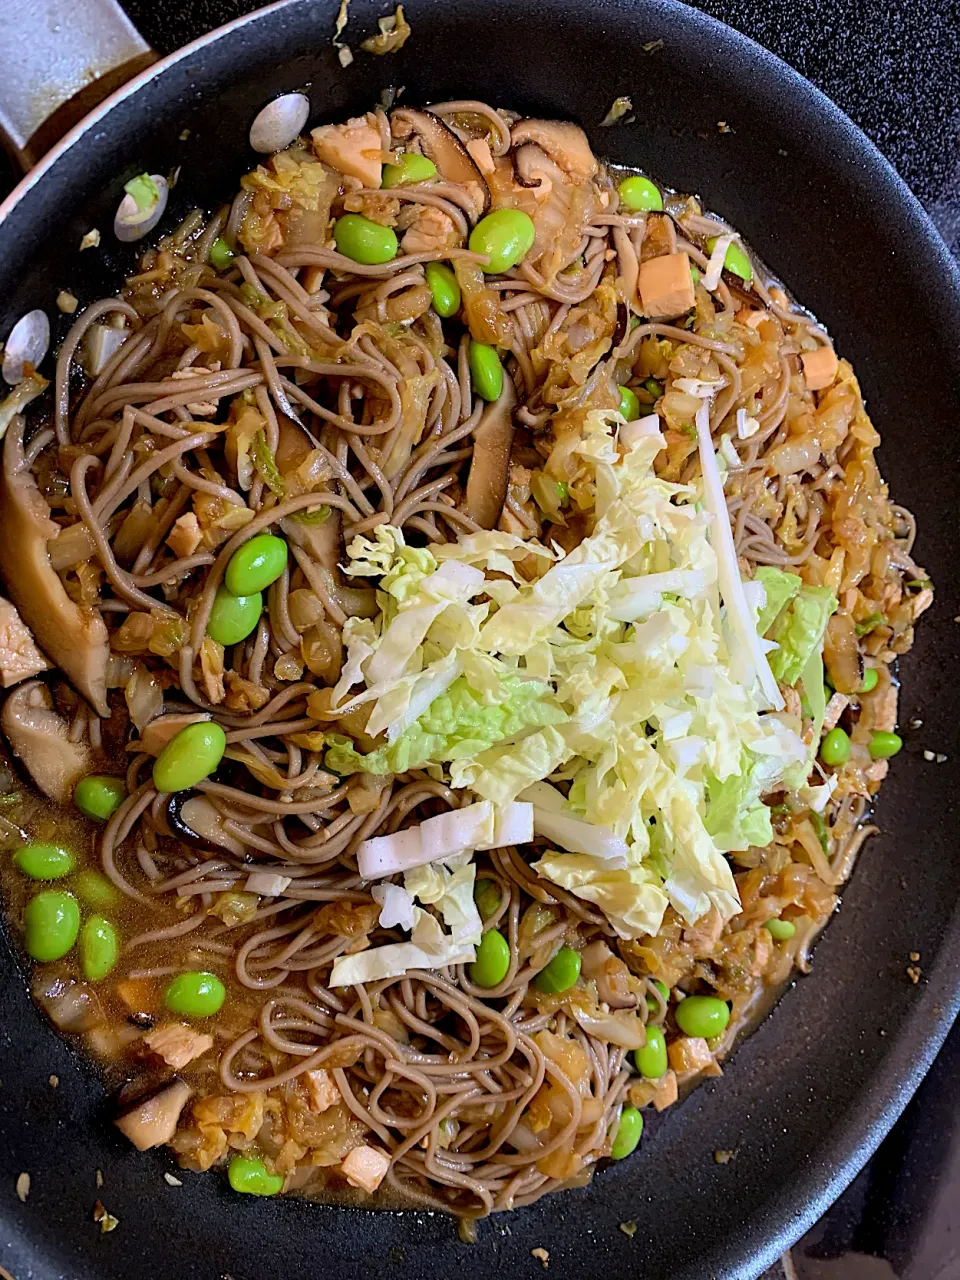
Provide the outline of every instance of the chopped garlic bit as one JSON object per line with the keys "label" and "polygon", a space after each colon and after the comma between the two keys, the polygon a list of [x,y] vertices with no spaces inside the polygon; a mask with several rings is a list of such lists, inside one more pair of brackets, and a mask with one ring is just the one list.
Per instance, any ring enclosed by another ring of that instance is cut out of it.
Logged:
{"label": "chopped garlic bit", "polygon": [[57,295],[56,304],[59,310],[65,314],[72,314],[76,312],[79,304],[77,297],[68,291],[62,291]]}
{"label": "chopped garlic bit", "polygon": [[172,1187],[180,1187],[183,1185],[182,1181],[168,1171],[164,1173],[164,1179],[167,1184]]}
{"label": "chopped garlic bit", "polygon": [[618,97],[614,100],[604,118],[600,123],[600,127],[610,127],[622,120],[632,109],[632,99],[626,95]]}
{"label": "chopped garlic bit", "polygon": [[94,1221],[100,1224],[101,1233],[106,1234],[113,1231],[119,1224],[119,1219],[115,1216],[107,1211],[99,1200],[95,1204],[93,1216]]}
{"label": "chopped garlic bit", "polygon": [[31,1174],[24,1172],[18,1176],[16,1183],[16,1193],[21,1202],[25,1203],[28,1197],[31,1186]]}
{"label": "chopped garlic bit", "polygon": [[83,236],[79,247],[81,251],[99,246],[101,238],[99,230],[94,228]]}

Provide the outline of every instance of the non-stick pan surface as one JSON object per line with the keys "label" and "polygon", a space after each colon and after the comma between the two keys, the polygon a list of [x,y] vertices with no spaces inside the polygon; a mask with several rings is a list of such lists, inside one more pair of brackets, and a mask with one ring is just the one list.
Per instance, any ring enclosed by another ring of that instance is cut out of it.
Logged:
{"label": "non-stick pan surface", "polygon": [[[123,182],[132,172],[182,168],[167,222],[196,203],[211,207],[232,192],[238,173],[252,162],[245,135],[253,113],[280,89],[307,88],[317,119],[337,119],[367,107],[386,85],[403,85],[411,103],[467,95],[584,124],[599,155],[644,168],[728,217],[796,294],[831,328],[839,350],[853,361],[884,442],[880,462],[894,492],[921,520],[917,555],[937,582],[938,600],[903,668],[902,714],[907,748],[894,763],[877,811],[883,834],[870,842],[817,952],[814,973],[797,984],[724,1070],[649,1131],[636,1157],[602,1173],[587,1187],[482,1224],[477,1246],[459,1244],[449,1219],[412,1212],[377,1215],[287,1200],[262,1202],[232,1195],[216,1177],[179,1173],[165,1152],[136,1153],[110,1127],[103,1088],[32,1007],[13,951],[0,947],[0,1262],[19,1280],[218,1280],[360,1279],[541,1274],[531,1249],[547,1248],[551,1275],[567,1278],[614,1274],[654,1280],[754,1275],[812,1221],[870,1154],[928,1067],[957,1008],[960,977],[958,810],[957,546],[960,283],[943,246],[919,207],[872,145],[814,89],[762,49],[700,14],[666,1],[410,0],[413,37],[399,55],[381,60],[364,55],[343,72],[330,45],[334,5],[291,0],[231,26],[173,57],[108,102],[39,167],[0,214],[0,334],[18,315],[70,287],[84,301],[115,290],[133,255],[118,250],[109,231]],[[598,129],[614,96],[630,94],[636,122]],[[353,0],[349,31],[370,34],[383,7]],[[103,1237],[91,1215],[98,1197],[121,1222]],[[104,231],[101,250],[78,255],[80,237],[94,225]],[[26,1204],[13,1194],[19,1173],[32,1174]],[[920,983],[907,977],[912,953],[920,953]],[[925,759],[924,749],[949,756],[941,765]],[[168,1186],[163,1172],[177,1172],[184,1185]]]}

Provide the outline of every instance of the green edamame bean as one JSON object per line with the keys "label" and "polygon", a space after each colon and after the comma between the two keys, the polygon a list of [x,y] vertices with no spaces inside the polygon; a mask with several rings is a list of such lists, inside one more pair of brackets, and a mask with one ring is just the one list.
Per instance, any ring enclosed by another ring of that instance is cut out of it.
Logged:
{"label": "green edamame bean", "polygon": [[112,883],[101,873],[89,868],[78,872],[73,882],[73,886],[77,894],[87,905],[95,907],[107,907],[116,905],[119,900],[118,892]]}
{"label": "green edamame bean", "polygon": [[666,1041],[662,1028],[654,1025],[646,1025],[646,1044],[634,1051],[634,1062],[638,1071],[647,1079],[660,1079],[666,1072],[668,1065]]}
{"label": "green edamame bean", "polygon": [[261,1158],[235,1154],[228,1167],[228,1180],[232,1189],[240,1193],[258,1196],[272,1196],[282,1191],[284,1180],[281,1174],[271,1174]]}
{"label": "green edamame bean", "polygon": [[58,845],[48,842],[33,842],[15,851],[12,859],[16,867],[31,879],[38,880],[56,880],[68,875],[75,867],[75,857],[67,850]]}
{"label": "green edamame bean", "polygon": [[235,256],[226,240],[222,238],[217,238],[209,251],[208,260],[217,271],[223,271],[229,266]]}
{"label": "green edamame bean", "polygon": [[503,369],[494,347],[471,340],[469,351],[469,362],[473,389],[476,394],[488,402],[496,401],[501,394],[503,383]]}
{"label": "green edamame bean", "polygon": [[223,1005],[226,995],[224,984],[215,974],[203,971],[189,971],[176,976],[167,986],[164,993],[164,1003],[170,1011],[185,1017],[198,1019],[214,1016]]}
{"label": "green edamame bean", "polygon": [[381,225],[358,214],[345,214],[336,221],[333,231],[336,248],[340,253],[354,261],[364,265],[374,265],[386,263],[396,257],[398,249],[397,237],[392,228]]}
{"label": "green edamame bean", "polygon": [[902,740],[896,733],[884,731],[875,731],[872,736],[868,748],[871,758],[875,760],[887,759],[897,754],[902,748]]}
{"label": "green edamame bean", "polygon": [[481,941],[477,948],[475,961],[469,966],[469,975],[472,982],[481,988],[491,988],[497,986],[505,977],[510,967],[510,947],[504,936],[494,929],[489,929],[484,933]]}
{"label": "green edamame bean", "polygon": [[155,762],[153,770],[153,781],[159,792],[169,792],[188,789],[214,772],[222,759],[226,746],[225,734],[220,726],[209,720],[188,725],[172,738],[163,749]]}
{"label": "green edamame bean", "polygon": [[428,157],[416,152],[404,152],[399,158],[398,163],[383,165],[381,187],[387,189],[402,185],[425,182],[437,175],[436,165]]}
{"label": "green edamame bean", "polygon": [[231,558],[225,571],[224,582],[229,592],[238,597],[247,596],[264,591],[282,576],[288,561],[288,548],[285,540],[272,534],[261,534],[252,538],[238,549]]}
{"label": "green edamame bean", "polygon": [[620,401],[618,408],[621,415],[629,422],[637,420],[640,415],[640,407],[638,397],[632,389],[626,386],[619,385]]}
{"label": "green edamame bean", "polygon": [[494,914],[500,904],[502,896],[501,890],[497,882],[487,878],[482,878],[476,881],[474,892],[474,897],[477,908],[482,920],[486,920]]}
{"label": "green edamame bean", "polygon": [[776,918],[772,918],[766,922],[764,926],[775,940],[780,941],[784,941],[793,937],[796,931],[796,927],[793,922]]}
{"label": "green edamame bean", "polygon": [[643,1118],[641,1113],[636,1107],[628,1105],[623,1108],[615,1137],[611,1149],[611,1157],[617,1161],[630,1155],[636,1148],[640,1140],[643,1128]]}
{"label": "green edamame bean", "polygon": [[730,1016],[730,1008],[726,1002],[716,997],[704,996],[689,996],[676,1005],[674,1013],[678,1026],[688,1036],[709,1039],[721,1034],[727,1026]]}
{"label": "green edamame bean", "polygon": [[45,890],[34,896],[27,904],[24,910],[25,943],[28,954],[37,961],[46,962],[60,959],[70,951],[75,944],[80,926],[80,909],[76,897],[65,891]]}
{"label": "green edamame bean", "polygon": [[[742,279],[747,283],[752,282],[753,274],[752,264],[741,246],[734,242],[727,247],[724,258],[724,268]],[[719,237],[713,237],[708,240],[708,249],[712,253]]]}
{"label": "green edamame bean", "polygon": [[824,763],[830,766],[839,766],[846,762],[850,756],[851,746],[850,738],[842,728],[836,727],[827,733],[822,740],[820,748],[820,756]]}
{"label": "green edamame bean", "polygon": [[567,946],[563,946],[537,975],[534,981],[536,987],[545,994],[557,994],[567,991],[577,982],[581,969],[581,954]]}
{"label": "green edamame bean", "polygon": [[873,667],[869,667],[865,669],[860,691],[861,693],[871,693],[878,683],[879,675],[877,669]]}
{"label": "green edamame bean", "polygon": [[426,282],[431,291],[433,306],[438,315],[444,318],[452,317],[459,312],[461,304],[461,291],[454,272],[447,264],[439,262],[429,262],[424,269]]}
{"label": "green edamame bean", "polygon": [[644,389],[656,400],[662,395],[662,384],[652,377],[646,379],[643,383]]}
{"label": "green edamame bean", "polygon": [[[666,984],[659,980],[653,979],[653,984],[657,989],[665,1002],[669,1002],[669,989]],[[648,1009],[655,1011],[660,1007],[658,1002],[654,996],[648,994],[646,998]]]}
{"label": "green edamame bean", "polygon": [[661,192],[652,181],[642,175],[634,175],[623,180],[618,186],[618,191],[621,205],[630,210],[643,211],[659,211],[663,210],[663,204]]}
{"label": "green edamame bean", "polygon": [[87,980],[93,982],[101,981],[111,972],[117,961],[120,949],[119,937],[116,930],[109,920],[102,916],[94,915],[86,919],[80,934],[80,953],[82,970]]}
{"label": "green edamame bean", "polygon": [[535,238],[535,229],[531,218],[521,210],[509,209],[499,209],[481,219],[471,233],[469,240],[470,251],[488,256],[490,262],[481,269],[488,274],[500,274],[517,265],[531,248]]}
{"label": "green edamame bean", "polygon": [[216,592],[207,627],[207,632],[215,641],[227,647],[241,642],[256,628],[263,610],[262,596],[259,591],[246,595],[234,595],[224,586],[219,586]]}
{"label": "green edamame bean", "polygon": [[98,821],[108,820],[126,797],[126,786],[122,778],[105,775],[90,775],[79,780],[74,789],[74,800],[76,805],[85,816]]}

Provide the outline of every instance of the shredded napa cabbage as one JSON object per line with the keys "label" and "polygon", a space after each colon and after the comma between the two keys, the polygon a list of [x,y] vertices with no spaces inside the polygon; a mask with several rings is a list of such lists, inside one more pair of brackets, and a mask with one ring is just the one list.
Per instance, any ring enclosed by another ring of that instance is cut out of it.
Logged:
{"label": "shredded napa cabbage", "polygon": [[[655,933],[669,904],[690,924],[715,906],[726,920],[740,910],[737,889],[725,852],[768,843],[772,833],[764,796],[788,784],[802,786],[809,771],[808,748],[799,736],[800,720],[767,710],[784,704],[765,652],[801,658],[805,676],[822,640],[826,604],[793,574],[759,585],[741,583],[732,546],[712,444],[703,489],[660,480],[652,465],[661,442],[656,433],[625,432],[619,414],[591,413],[578,449],[595,495],[594,521],[579,545],[568,554],[494,530],[426,551],[408,548],[400,532],[385,525],[351,544],[346,572],[379,577],[380,619],[347,624],[347,663],[334,695],[335,707],[377,703],[366,728],[384,742],[363,753],[345,736],[332,736],[325,763],[336,772],[396,773],[419,767],[500,807],[548,779],[567,790],[540,797],[542,836],[558,844],[535,863],[537,873],[599,907],[625,938]],[[765,642],[757,629],[776,629]]]}

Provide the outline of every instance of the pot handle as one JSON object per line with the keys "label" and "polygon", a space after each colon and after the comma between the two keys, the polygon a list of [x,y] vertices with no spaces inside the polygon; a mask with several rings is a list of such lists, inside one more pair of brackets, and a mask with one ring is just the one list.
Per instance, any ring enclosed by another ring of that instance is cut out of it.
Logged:
{"label": "pot handle", "polygon": [[14,0],[10,0],[10,9],[0,26],[0,139],[26,171],[84,115],[109,94],[157,58],[115,0]]}

